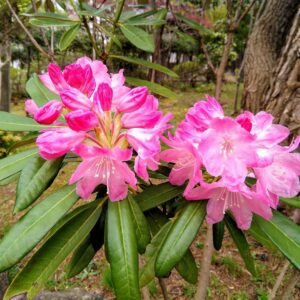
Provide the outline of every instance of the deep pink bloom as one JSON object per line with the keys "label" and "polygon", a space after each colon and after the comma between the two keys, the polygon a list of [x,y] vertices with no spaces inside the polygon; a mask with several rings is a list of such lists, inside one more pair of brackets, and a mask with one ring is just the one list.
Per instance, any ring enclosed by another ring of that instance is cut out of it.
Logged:
{"label": "deep pink bloom", "polygon": [[103,83],[99,84],[98,88],[94,95],[94,101],[93,99],[95,109],[99,112],[103,111],[107,111],[111,110],[112,104],[113,95],[113,91],[111,87],[106,83]]}
{"label": "deep pink bloom", "polygon": [[95,147],[88,147],[84,145],[81,145],[76,148],[75,152],[84,159],[79,165],[73,174],[70,180],[70,184],[77,182],[77,194],[86,199],[90,196],[96,187],[101,184],[106,184],[108,194],[111,201],[116,201],[124,199],[127,196],[128,184],[135,188],[137,180],[136,180],[135,175],[124,161],[131,159],[132,151],[128,149],[122,150],[118,148],[110,149]]}
{"label": "deep pink bloom", "polygon": [[41,156],[47,159],[52,159],[63,155],[70,151],[79,155],[83,160],[71,178],[71,182],[77,182],[77,193],[87,199],[99,184],[103,184],[107,186],[109,196],[112,201],[124,199],[127,194],[128,184],[135,188],[137,180],[134,173],[129,167],[125,161],[131,159],[133,149],[138,153],[135,157],[134,169],[137,174],[145,180],[149,180],[148,169],[156,170],[159,164],[160,140],[164,130],[171,126],[167,123],[171,117],[170,113],[165,116],[158,109],[158,103],[157,99],[149,95],[146,87],[129,88],[125,86],[125,78],[122,70],[115,74],[109,74],[106,66],[100,61],[93,61],[86,57],[82,57],[62,71],[56,64],[49,64],[48,72],[40,77],[41,81],[51,90],[60,95],[61,101],[49,102],[43,108],[38,108],[32,100],[26,104],[28,110],[34,114],[38,111],[39,115],[36,121],[50,124],[60,116],[66,120],[54,123],[60,127],[44,130],[37,140]]}
{"label": "deep pink bloom", "polygon": [[148,95],[145,102],[140,108],[133,112],[129,113],[124,113],[122,117],[122,123],[123,127],[128,128],[134,128],[138,127],[143,128],[150,128],[154,127],[157,122],[162,118],[162,114],[158,109],[158,101],[154,96],[150,95]]}
{"label": "deep pink bloom", "polygon": [[61,128],[53,128],[42,131],[44,132],[37,138],[36,142],[39,148],[39,152],[41,156],[45,159],[49,160],[60,157],[70,151],[76,146],[80,144],[85,138],[86,135],[85,132],[78,132],[74,131],[67,127],[63,127]]}
{"label": "deep pink bloom", "polygon": [[226,211],[232,212],[238,227],[245,230],[249,229],[252,219],[252,214],[255,213],[269,220],[272,216],[272,212],[267,199],[264,195],[260,194],[244,185],[244,184],[236,186],[234,189],[230,189],[227,185],[221,181],[210,184],[205,184],[205,183],[189,192],[185,197],[189,200],[209,200],[207,206],[207,222],[210,224],[218,223],[223,219]]}
{"label": "deep pink bloom", "polygon": [[74,88],[66,88],[60,93],[61,99],[63,103],[68,109],[72,110],[83,109],[88,110],[92,108],[92,101],[85,95],[80,91]]}
{"label": "deep pink bloom", "polygon": [[40,108],[34,113],[34,119],[39,123],[48,125],[53,123],[57,120],[61,113],[63,106],[63,105],[60,101],[54,100],[48,102]]}
{"label": "deep pink bloom", "polygon": [[136,110],[142,106],[146,100],[148,93],[148,89],[145,87],[137,87],[132,89],[122,97],[116,102],[115,101],[116,109],[117,111],[122,113],[127,112],[127,113],[132,112]]}
{"label": "deep pink bloom", "polygon": [[65,115],[65,118],[69,127],[73,130],[78,131],[89,131],[98,126],[99,122],[97,115],[94,112],[90,111],[81,110],[77,110],[69,113]]}
{"label": "deep pink bloom", "polygon": [[218,103],[216,99],[210,96],[206,95],[206,97],[207,101],[202,100],[197,102],[192,108],[190,108],[186,116],[186,120],[194,127],[198,130],[202,131],[206,129],[210,126],[212,120],[218,118],[222,118],[224,117],[224,113],[222,108],[220,104]]}

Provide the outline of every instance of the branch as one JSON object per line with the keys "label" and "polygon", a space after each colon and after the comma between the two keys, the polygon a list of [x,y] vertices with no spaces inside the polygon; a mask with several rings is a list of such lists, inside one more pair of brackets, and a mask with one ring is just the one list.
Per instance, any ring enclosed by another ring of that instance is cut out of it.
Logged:
{"label": "branch", "polygon": [[25,26],[16,13],[10,3],[9,0],[6,0],[6,2],[12,14],[21,27],[28,36],[33,45],[46,57],[51,58],[51,56],[42,48],[29,31]]}
{"label": "branch", "polygon": [[200,276],[197,287],[197,291],[195,296],[194,299],[197,300],[203,300],[205,299],[207,294],[207,290],[209,283],[210,272],[211,262],[213,251],[213,236],[212,225],[208,224],[206,237],[205,246],[201,263]]}
{"label": "branch", "polygon": [[256,1],[257,0],[253,0],[250,4],[245,10],[242,14],[237,20],[236,22],[236,26],[238,27],[243,19],[249,12],[251,8],[252,8]]}
{"label": "branch", "polygon": [[214,74],[215,76],[217,73],[217,72],[216,68],[213,63],[210,56],[203,39],[201,36],[201,47],[205,56],[208,65]]}
{"label": "branch", "polygon": [[167,288],[165,283],[165,279],[163,278],[158,278],[159,284],[161,288],[163,296],[163,298],[164,300],[168,300],[169,299],[167,291]]}
{"label": "branch", "polygon": [[[44,42],[46,46],[47,47],[51,57],[53,60],[54,53],[52,51],[51,47],[43,29],[44,28],[40,28],[40,31]],[[37,9],[36,4],[34,0],[31,0],[32,7],[35,13],[37,13]]]}

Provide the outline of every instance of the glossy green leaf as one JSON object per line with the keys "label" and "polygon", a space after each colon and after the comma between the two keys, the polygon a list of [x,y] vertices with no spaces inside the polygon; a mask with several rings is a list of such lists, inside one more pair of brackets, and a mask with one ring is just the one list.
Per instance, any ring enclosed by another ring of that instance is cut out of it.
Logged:
{"label": "glossy green leaf", "polygon": [[97,206],[83,211],[70,220],[65,224],[53,235],[45,242],[41,248],[37,251],[26,265],[15,278],[9,287],[4,297],[5,300],[9,299],[13,296],[24,292],[28,292],[28,297],[31,298],[37,294],[38,292],[49,279],[64,260],[74,249],[83,242],[97,221],[101,212],[103,202],[99,201]]}
{"label": "glossy green leaf", "polygon": [[172,77],[178,78],[177,77],[179,76],[177,74],[168,68],[163,66],[159,64],[152,63],[146,60],[141,59],[133,57],[125,56],[114,55],[110,55],[110,58],[114,58],[129,62],[135,64],[141,65],[151,69],[153,69],[166,74]]}
{"label": "glossy green leaf", "polygon": [[34,207],[22,218],[13,226],[0,242],[0,272],[6,270],[12,266],[25,256],[28,252],[34,248],[37,244],[70,208],[74,205],[78,198],[78,197],[75,191],[75,186],[64,186],[64,187],[56,191]]}
{"label": "glossy green leaf", "polygon": [[150,243],[146,248],[145,254],[146,262],[144,266],[140,269],[140,287],[142,287],[146,285],[152,281],[155,277],[155,262],[157,258],[159,251],[172,227],[172,223],[168,222],[161,228],[153,238]]}
{"label": "glossy green leaf", "polygon": [[250,235],[254,237],[254,239],[267,248],[272,251],[273,251],[277,250],[276,246],[273,243],[260,227],[255,220],[255,217],[252,221],[250,229],[247,231]]}
{"label": "glossy green leaf", "polygon": [[121,201],[113,202],[109,201],[107,213],[106,224],[105,244],[107,257],[111,267],[112,279],[116,296],[118,300],[137,300],[141,298],[139,288],[138,252],[134,225],[132,220],[132,216],[129,204],[127,198]]}
{"label": "glossy green leaf", "polygon": [[78,24],[65,31],[64,33],[61,37],[58,46],[60,51],[62,51],[68,48],[71,44],[75,38],[77,34],[80,29],[80,24]]}
{"label": "glossy green leaf", "polygon": [[105,9],[106,10],[110,9],[111,5],[103,5],[103,3],[99,9],[97,9],[90,5],[86,3],[82,2],[81,4],[83,10],[80,10],[79,13],[81,15],[93,16],[97,16],[106,19],[107,17],[107,13],[105,13]]}
{"label": "glossy green leaf", "polygon": [[273,211],[273,218],[270,220],[266,220],[258,216],[254,216],[254,220],[261,229],[270,239],[274,244],[291,262],[300,271],[300,226],[297,225],[287,217],[283,215],[277,211]]}
{"label": "glossy green leaf", "polygon": [[38,155],[38,150],[36,147],[19,153],[8,156],[0,160],[0,180],[3,180],[10,177],[15,174],[20,172],[24,167],[33,157],[37,157]]}
{"label": "glossy green leaf", "polygon": [[224,223],[222,220],[221,222],[213,224],[213,243],[214,247],[216,250],[220,250],[222,246],[222,243],[224,235]]}
{"label": "glossy green leaf", "polygon": [[43,84],[40,80],[36,74],[33,74],[26,84],[26,90],[30,97],[36,102],[38,106],[42,106],[43,105],[51,100],[58,100],[60,99],[59,95],[56,94],[52,92],[45,86]]}
{"label": "glossy green leaf", "polygon": [[286,198],[282,198],[281,196],[280,201],[291,206],[298,208],[300,208],[300,197]]}
{"label": "glossy green leaf", "polygon": [[88,236],[81,244],[76,250],[73,255],[70,262],[65,271],[66,273],[67,278],[71,278],[75,276],[80,273],[83,269],[87,267],[90,262],[94,257],[96,253],[96,252],[91,243],[90,236]]}
{"label": "glossy green leaf", "polygon": [[120,24],[120,28],[125,37],[135,46],[140,49],[145,51],[153,53],[154,51],[154,41],[153,36],[148,33],[142,29],[131,25]]}
{"label": "glossy green leaf", "polygon": [[180,261],[190,246],[198,232],[199,229],[203,222],[205,216],[206,208],[206,202],[200,201],[195,202],[187,203],[186,204],[179,216],[172,220],[172,227],[170,231],[161,248],[157,258],[155,268],[155,272],[157,276],[164,276],[169,273],[174,266]]}
{"label": "glossy green leaf", "polygon": [[137,203],[131,196],[132,195],[128,195],[128,203],[130,207],[133,219],[132,218],[136,234],[137,245],[139,253],[144,253],[147,245],[149,244],[151,238],[150,233],[150,232],[146,218],[143,213],[140,207]]}
{"label": "glossy green leaf", "polygon": [[176,17],[185,23],[191,28],[198,30],[201,34],[210,33],[210,30],[206,28],[206,27],[195,21],[179,13],[175,13]]}
{"label": "glossy green leaf", "polygon": [[244,261],[246,267],[250,273],[254,276],[256,276],[256,270],[254,260],[251,254],[250,250],[249,245],[242,230],[240,230],[237,226],[235,222],[229,215],[225,215],[224,221],[228,230],[234,241]]}
{"label": "glossy green leaf", "polygon": [[174,186],[168,183],[162,183],[164,184],[157,185],[153,185],[147,188],[141,193],[135,196],[135,199],[139,205],[142,211],[146,211],[157,206],[162,204],[182,194],[184,190],[185,187],[179,186]]}
{"label": "glossy green leaf", "polygon": [[176,269],[181,276],[188,282],[192,284],[196,284],[198,279],[198,270],[197,265],[195,259],[190,250],[187,250],[183,257],[182,258],[176,266]]}
{"label": "glossy green leaf", "polygon": [[38,156],[31,159],[26,165],[21,172],[20,178],[18,182],[16,194],[16,200],[14,209],[14,213],[18,212],[26,208],[36,200],[51,184],[58,173],[61,167],[64,157],[56,159],[50,160],[45,160]]}
{"label": "glossy green leaf", "polygon": [[105,204],[102,208],[101,216],[100,217],[88,236],[74,252],[72,256],[71,260],[66,269],[67,278],[73,277],[80,273],[83,269],[87,267],[90,262],[96,254],[99,249],[103,246],[104,242],[104,228],[106,213],[106,208]]}
{"label": "glossy green leaf", "polygon": [[0,180],[0,186],[3,186],[11,183],[17,181],[20,175],[20,172],[18,172],[4,179]]}
{"label": "glossy green leaf", "polygon": [[65,15],[62,15],[54,13],[47,12],[45,13],[38,13],[31,15],[26,15],[30,17],[29,23],[36,26],[46,26],[44,27],[53,26],[57,27],[62,26],[73,26],[77,24],[80,24],[80,20],[78,20],[72,19]]}
{"label": "glossy green leaf", "polygon": [[130,18],[122,22],[124,25],[145,26],[151,26],[155,25],[156,26],[160,26],[167,23],[166,22],[165,20],[164,20],[152,18],[151,19],[143,18]]}
{"label": "glossy green leaf", "polygon": [[[197,266],[194,258],[190,250],[188,249],[182,258],[176,266],[176,268],[179,274],[188,282],[193,284],[197,282],[198,272]],[[155,208],[147,212],[147,219],[151,229],[152,234],[155,235],[169,220],[159,209]],[[154,268],[154,263],[153,265],[153,270],[152,275],[153,273],[153,280],[155,275]]]}
{"label": "glossy green leaf", "polygon": [[47,128],[48,127],[54,127],[52,126],[43,125],[39,124],[32,119],[27,117],[16,115],[7,112],[1,111],[0,112],[0,130],[13,131],[36,131]]}
{"label": "glossy green leaf", "polygon": [[159,84],[137,78],[129,77],[127,75],[126,80],[126,82],[131,85],[136,86],[146,86],[152,93],[168,98],[172,100],[176,100],[178,96],[176,93],[165,87]]}

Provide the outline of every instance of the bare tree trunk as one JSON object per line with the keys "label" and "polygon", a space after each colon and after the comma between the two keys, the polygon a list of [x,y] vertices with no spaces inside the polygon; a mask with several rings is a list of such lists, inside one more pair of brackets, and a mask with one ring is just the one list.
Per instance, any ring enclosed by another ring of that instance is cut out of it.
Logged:
{"label": "bare tree trunk", "polygon": [[287,34],[297,11],[297,8],[300,2],[299,0],[288,0],[284,1],[280,0],[271,0],[266,2],[265,7],[261,15],[257,20],[248,41],[245,53],[244,93],[242,107],[253,112],[257,112],[262,108],[271,85],[271,79],[274,75],[273,72],[285,42]]}
{"label": "bare tree trunk", "polygon": [[278,61],[277,66],[271,80],[271,87],[264,100],[263,107],[272,113],[275,118],[275,122],[288,126],[297,133],[300,133],[300,5],[298,11],[295,17],[284,48]]}
{"label": "bare tree trunk", "polygon": [[0,57],[0,110],[9,111],[10,105],[11,92],[10,87],[10,72],[11,50],[11,43],[9,35],[10,22],[10,18],[8,15],[4,15],[3,25],[3,29],[1,33]]}

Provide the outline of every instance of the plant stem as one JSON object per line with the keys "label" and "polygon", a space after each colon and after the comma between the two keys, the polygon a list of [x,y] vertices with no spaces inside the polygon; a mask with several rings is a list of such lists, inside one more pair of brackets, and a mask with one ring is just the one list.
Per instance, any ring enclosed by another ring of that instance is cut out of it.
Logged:
{"label": "plant stem", "polygon": [[116,11],[115,16],[113,23],[112,33],[112,37],[111,37],[106,49],[102,56],[102,58],[104,62],[105,63],[109,56],[110,51],[112,46],[114,42],[114,39],[113,39],[115,31],[117,27],[117,25],[121,15],[125,2],[125,0],[119,0],[117,3]]}
{"label": "plant stem", "polygon": [[208,224],[207,232],[206,237],[205,246],[201,263],[201,268],[199,274],[199,279],[197,287],[196,296],[195,294],[194,300],[203,300],[205,299],[207,294],[207,290],[209,283],[210,272],[211,262],[213,251],[213,234],[212,225]]}
{"label": "plant stem", "polygon": [[167,288],[165,283],[165,279],[162,278],[158,278],[159,284],[161,288],[163,296],[163,298],[164,300],[168,300],[169,299],[167,291]]}

